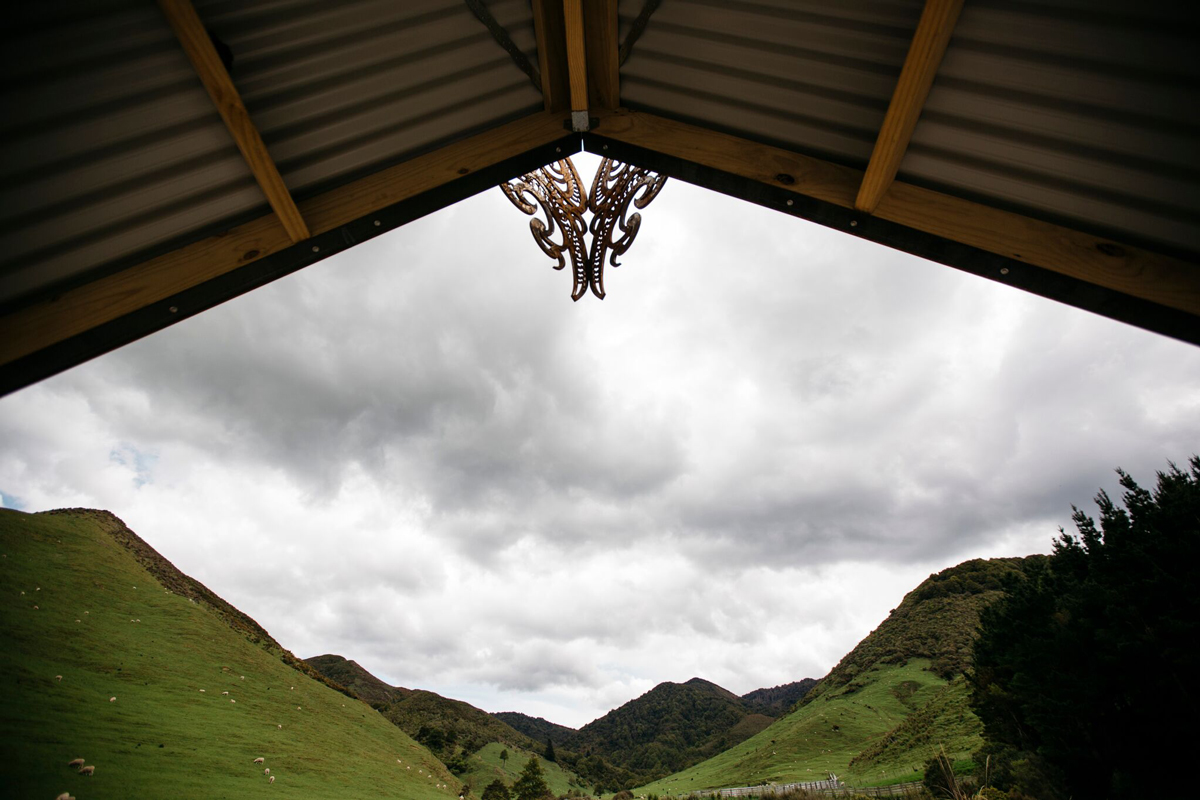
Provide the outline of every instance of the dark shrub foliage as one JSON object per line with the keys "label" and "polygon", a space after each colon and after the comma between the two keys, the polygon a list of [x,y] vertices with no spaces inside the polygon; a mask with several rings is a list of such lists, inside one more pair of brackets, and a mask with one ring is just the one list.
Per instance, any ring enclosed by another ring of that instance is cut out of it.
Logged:
{"label": "dark shrub foliage", "polygon": [[501,780],[497,779],[486,786],[481,795],[481,800],[511,800],[511,795],[507,786]]}
{"label": "dark shrub foliage", "polygon": [[1011,579],[1007,597],[983,612],[975,654],[972,702],[993,751],[1009,747],[1008,768],[1036,772],[1042,787],[1019,787],[1038,797],[1134,798],[1144,796],[1146,776],[1154,774],[1154,793],[1169,797],[1186,790],[1172,781],[1192,781],[1186,770],[1159,770],[1164,746],[1196,741],[1193,728],[1200,706],[1192,681],[1200,669],[1200,591],[1200,458],[1192,457],[1188,473],[1172,465],[1150,493],[1119,469],[1124,509],[1102,492],[1095,498],[1100,510],[1100,525],[1077,508],[1073,516],[1079,534],[1060,533],[1051,556],[1022,578]]}

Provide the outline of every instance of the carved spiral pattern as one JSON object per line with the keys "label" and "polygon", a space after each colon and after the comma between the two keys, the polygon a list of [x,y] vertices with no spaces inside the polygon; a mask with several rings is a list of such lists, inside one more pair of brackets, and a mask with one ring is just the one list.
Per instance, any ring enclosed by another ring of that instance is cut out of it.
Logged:
{"label": "carved spiral pattern", "polygon": [[[500,186],[512,203],[525,213],[535,217],[529,224],[535,240],[545,254],[556,261],[555,269],[563,270],[566,260],[565,252],[570,256],[574,281],[572,299],[578,301],[589,289],[600,299],[604,299],[604,271],[606,259],[614,267],[621,266],[616,259],[629,249],[640,227],[641,215],[636,212],[629,214],[630,204],[642,210],[659,194],[667,177],[607,158],[602,160],[588,194],[584,196],[577,171],[569,158],[552,163]],[[545,221],[536,217],[539,205],[545,215]],[[584,220],[584,211],[591,213],[590,224]],[[590,247],[587,242],[588,233],[591,237]]]}

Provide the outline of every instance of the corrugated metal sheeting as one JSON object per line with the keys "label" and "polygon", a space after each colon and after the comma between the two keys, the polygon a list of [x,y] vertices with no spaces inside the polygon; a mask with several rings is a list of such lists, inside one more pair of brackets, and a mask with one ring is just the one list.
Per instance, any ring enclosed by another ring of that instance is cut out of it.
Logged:
{"label": "corrugated metal sheeting", "polygon": [[[620,72],[622,104],[861,168],[867,163],[923,6],[922,0],[840,3],[823,0],[772,0],[768,2],[719,2],[715,0],[665,0],[653,16]],[[643,7],[643,0],[623,0],[618,5],[623,32]]]}
{"label": "corrugated metal sheeting", "polygon": [[1175,248],[1200,253],[1200,29],[1191,3],[1076,0],[1030,3],[967,0],[902,167],[900,177],[1056,221],[1162,249]]}
{"label": "corrugated metal sheeting", "polygon": [[[1195,52],[1200,36],[1193,4],[1148,0],[1132,4],[1123,0],[967,0],[901,169],[899,179],[1164,251],[1200,253],[1200,61]],[[922,1],[878,2],[663,0],[621,71],[624,105],[698,124],[865,169],[920,14]],[[643,6],[643,0],[621,0],[619,7],[623,33]]]}
{"label": "corrugated metal sheeting", "polygon": [[[159,9],[147,0],[25,3],[6,10],[0,90],[4,111],[0,124],[0,303],[198,239],[270,210]],[[231,75],[287,184],[298,198],[541,108],[541,95],[460,0],[324,2],[320,0],[232,0],[196,3],[202,20],[233,52]],[[532,14],[527,2],[505,0],[488,6],[536,64]]]}

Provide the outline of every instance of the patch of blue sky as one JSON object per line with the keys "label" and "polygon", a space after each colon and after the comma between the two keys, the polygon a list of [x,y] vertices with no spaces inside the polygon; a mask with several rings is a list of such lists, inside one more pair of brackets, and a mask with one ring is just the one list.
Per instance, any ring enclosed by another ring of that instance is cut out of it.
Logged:
{"label": "patch of blue sky", "polygon": [[134,471],[134,485],[139,488],[153,481],[153,471],[158,459],[156,454],[143,452],[132,445],[127,443],[121,443],[118,448],[112,450],[109,455],[109,460],[126,467]]}
{"label": "patch of blue sky", "polygon": [[18,497],[0,491],[0,508],[4,508],[18,510],[24,510],[25,505]]}

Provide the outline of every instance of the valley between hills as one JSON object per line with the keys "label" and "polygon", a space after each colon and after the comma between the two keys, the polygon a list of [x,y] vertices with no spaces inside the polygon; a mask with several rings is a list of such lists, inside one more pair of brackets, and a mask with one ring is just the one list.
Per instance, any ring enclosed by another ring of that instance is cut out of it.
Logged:
{"label": "valley between hills", "polygon": [[[74,509],[30,514],[0,509],[0,674],[8,700],[0,709],[0,733],[6,746],[3,782],[14,797],[54,797],[65,791],[83,798],[172,797],[377,797],[430,798],[479,797],[491,782],[515,783],[530,760],[535,758],[554,797],[607,795],[630,788],[637,795],[684,795],[714,788],[822,780],[832,773],[855,787],[919,780],[925,763],[942,748],[964,768],[982,742],[964,679],[981,610],[1003,593],[1004,580],[1040,557],[970,561],[927,578],[822,680],[805,679],[739,696],[699,677],[680,683],[664,683],[577,730],[515,712],[490,713],[432,692],[388,685],[340,654],[299,659],[250,618],[171,565],[110,512]],[[76,757],[96,768],[89,778],[66,766]]]}

